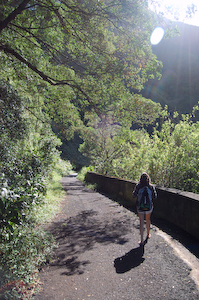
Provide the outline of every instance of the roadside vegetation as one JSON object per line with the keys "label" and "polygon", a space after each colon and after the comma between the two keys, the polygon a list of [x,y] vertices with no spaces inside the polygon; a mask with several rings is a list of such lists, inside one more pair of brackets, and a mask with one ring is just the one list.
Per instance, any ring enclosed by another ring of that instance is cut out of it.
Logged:
{"label": "roadside vegetation", "polygon": [[[141,173],[147,171],[150,175],[153,183],[161,186],[175,188],[196,193],[199,193],[199,122],[195,120],[195,115],[198,111],[197,105],[193,110],[192,114],[179,116],[178,113],[170,114],[166,108],[161,113],[160,117],[154,127],[150,127],[150,134],[145,128],[134,130],[120,127],[122,126],[113,125],[109,121],[102,128],[99,122],[90,128],[90,134],[84,138],[84,143],[80,145],[80,151],[89,157],[91,162],[90,170],[98,172],[102,174],[138,181]],[[86,172],[84,167],[82,173]]]}
{"label": "roadside vegetation", "polygon": [[0,253],[0,299],[31,299],[32,294],[37,292],[39,286],[38,276],[41,265],[49,261],[52,251],[57,246],[51,234],[50,234],[42,227],[51,220],[59,210],[59,205],[65,194],[59,181],[61,178],[59,171],[55,170],[53,176],[48,184],[48,190],[41,204],[28,211],[28,222],[24,222],[19,225],[13,226],[12,232],[5,231],[1,234]]}
{"label": "roadside vegetation", "polygon": [[2,81],[0,87],[0,94],[1,100],[0,104],[1,112],[4,117],[1,121],[1,130],[0,151],[1,157],[0,168],[1,172],[0,183],[0,299],[30,299],[31,294],[34,292],[37,285],[37,276],[40,265],[47,261],[52,250],[56,245],[51,235],[46,232],[43,228],[43,224],[50,221],[58,210],[60,201],[63,199],[64,195],[60,181],[61,177],[70,174],[72,167],[70,163],[60,159],[60,155],[56,148],[62,143],[53,133],[50,126],[47,126],[39,120],[25,111],[25,104],[27,100],[20,97],[15,89],[14,89],[6,82]]}

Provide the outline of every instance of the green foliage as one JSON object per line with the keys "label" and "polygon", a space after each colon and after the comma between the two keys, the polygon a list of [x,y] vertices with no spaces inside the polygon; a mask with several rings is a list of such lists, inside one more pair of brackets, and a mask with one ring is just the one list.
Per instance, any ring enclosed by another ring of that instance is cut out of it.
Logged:
{"label": "green foliage", "polygon": [[16,224],[20,225],[23,218],[22,213],[23,201],[19,195],[15,194],[15,192],[8,189],[7,182],[2,179],[4,178],[1,178],[1,182],[0,191],[1,191],[0,198],[0,238],[4,228],[8,228],[12,233]]}
{"label": "green foliage", "polygon": [[122,127],[117,124],[110,124],[113,122],[113,118],[110,116],[105,116],[105,117],[91,121],[93,126],[87,127],[83,133],[83,137],[84,143],[80,146],[80,150],[85,156],[89,156],[91,162],[95,167],[96,171],[104,174],[109,173],[112,166],[113,160],[117,158],[123,156],[124,152],[128,152],[128,146],[121,144],[119,140],[119,136],[123,133],[121,131]]}
{"label": "green foliage", "polygon": [[[0,171],[3,181],[0,186],[1,190],[1,200],[0,204],[1,223],[0,232],[6,228],[12,230],[13,225],[21,223],[29,213],[28,211],[41,202],[46,192],[46,181],[59,156],[55,147],[61,143],[53,134],[49,126],[45,126],[40,122],[39,126],[34,117],[30,118],[27,122],[25,113],[16,121],[17,127],[15,129],[15,119],[13,119],[13,125],[14,132],[12,136],[9,135],[6,130],[1,132],[1,139],[0,144],[1,154]],[[4,111],[5,115],[11,111],[13,115],[18,108],[15,102],[14,109],[10,109],[10,106],[4,106]],[[11,101],[9,90],[7,90],[7,93],[2,94],[2,102]],[[23,136],[17,133],[17,129],[21,127],[24,128]],[[12,94],[15,98],[19,97],[16,92],[17,91],[12,90]],[[23,101],[17,103],[20,108],[22,105]]]}
{"label": "green foliage", "polygon": [[30,299],[37,286],[38,267],[50,259],[51,253],[53,248],[56,247],[55,242],[51,235],[42,229],[42,224],[50,221],[53,216],[59,211],[61,201],[65,194],[59,181],[63,175],[68,175],[71,171],[71,166],[69,162],[59,161],[55,168],[51,178],[48,182],[46,195],[42,202],[31,210],[29,210],[29,214],[26,219],[29,222],[23,222],[14,226],[11,235],[8,231],[4,231],[1,237],[0,248],[0,298],[7,299],[21,299],[22,295],[26,299]]}
{"label": "green foliage", "polygon": [[[103,174],[111,175],[128,179],[138,180],[142,172],[147,172],[151,175],[152,182],[158,185],[199,193],[199,176],[198,172],[199,164],[199,122],[192,122],[193,115],[182,115],[181,120],[176,120],[180,118],[176,112],[172,119],[167,110],[162,110],[162,119],[158,124],[158,128],[154,128],[152,136],[144,130],[129,130],[125,129],[105,123],[101,126],[90,128],[85,141],[80,148],[85,154],[89,156],[96,171]],[[193,114],[197,111],[198,107],[194,107]]]}
{"label": "green foliage", "polygon": [[[55,243],[52,237],[45,231],[41,228],[29,228],[26,226],[21,226],[18,228],[16,228],[12,235],[9,239],[4,236],[4,239],[1,239],[0,246],[1,251],[0,256],[0,299],[31,299],[30,295],[34,292],[35,288],[36,279],[38,275],[38,267],[48,259],[52,250],[55,246]],[[22,290],[20,286],[24,288]]]}
{"label": "green foliage", "polygon": [[46,222],[50,222],[51,218],[53,218],[59,210],[60,208],[60,201],[64,198],[65,194],[65,192],[62,187],[60,181],[63,176],[67,176],[73,172],[72,170],[72,166],[69,161],[64,161],[60,159],[59,159],[53,170],[50,177],[47,182],[47,189],[46,194],[41,204],[36,206],[35,205],[34,210],[31,211],[31,216],[29,216],[29,223],[30,221],[34,224],[36,224],[36,226],[41,225]]}
{"label": "green foliage", "polygon": [[[31,101],[26,103],[26,108],[38,118],[41,118],[41,112],[45,112],[42,117],[43,122],[53,121],[67,138],[73,137],[74,132],[79,131],[84,124],[84,114],[88,112],[98,116],[111,111],[121,115],[121,120],[129,122],[129,118],[133,111],[129,114],[129,104],[131,97],[129,90],[134,93],[140,92],[145,82],[151,77],[160,77],[162,64],[158,62],[149,45],[150,35],[153,29],[155,21],[144,0],[109,1],[70,1],[24,0],[20,6],[18,1],[0,2],[0,18],[1,22],[0,31],[1,36],[0,49],[0,76],[8,79],[17,89],[19,93],[28,97]],[[135,98],[139,97],[135,93]]]}
{"label": "green foliage", "polygon": [[78,179],[83,182],[85,182],[85,177],[87,172],[90,171],[94,171],[94,167],[92,166],[88,166],[90,167],[84,167],[78,172],[77,179]]}
{"label": "green foliage", "polygon": [[72,166],[70,162],[69,161],[65,161],[60,158],[59,158],[57,162],[56,161],[55,169],[58,174],[62,177],[67,176],[71,173],[72,173]]}
{"label": "green foliage", "polygon": [[[115,176],[124,177],[129,173],[131,161],[138,159],[143,159],[146,151],[142,150],[137,151],[137,147],[142,147],[138,145],[141,143],[143,138],[144,143],[150,143],[149,137],[146,141],[146,135],[141,130],[138,135],[138,131],[133,132],[130,128],[131,126],[130,117],[134,108],[134,116],[137,121],[138,124],[149,123],[153,122],[159,114],[159,105],[152,104],[149,108],[150,100],[147,104],[140,96],[135,99],[140,103],[130,103],[128,112],[125,113],[129,114],[129,121],[126,120],[122,121],[123,112],[116,116],[111,111],[109,114],[101,115],[99,118],[88,115],[88,120],[87,126],[82,133],[82,138],[84,142],[81,144],[79,150],[90,159],[92,165],[95,166],[95,171],[103,174],[107,174]],[[140,114],[138,117],[138,107],[140,107]],[[138,167],[136,172],[139,172]],[[143,122],[142,118],[146,120]]]}
{"label": "green foliage", "polygon": [[153,146],[150,155],[149,173],[152,175],[153,181],[160,185],[177,188],[183,190],[199,193],[198,174],[198,166],[199,151],[198,134],[199,122],[192,123],[190,116],[183,116],[183,119],[176,124],[169,121],[165,122],[160,132],[156,131],[154,132],[153,141]]}
{"label": "green foliage", "polygon": [[23,137],[25,133],[25,125],[24,114],[23,99],[22,99],[18,96],[16,92],[8,83],[1,79],[0,90],[0,135],[10,139],[19,139]]}
{"label": "green foliage", "polygon": [[[54,245],[51,236],[49,236],[39,227],[46,218],[50,218],[59,207],[58,203],[63,198],[63,192],[60,184],[52,188],[52,174],[57,163],[57,171],[60,177],[69,173],[72,168],[70,163],[60,161],[59,154],[56,147],[61,145],[60,141],[53,133],[50,125],[43,122],[28,112],[25,106],[29,100],[21,97],[9,84],[2,81],[0,86],[1,96],[1,112],[6,116],[0,120],[2,126],[0,144],[1,157],[0,168],[0,278],[0,294],[3,294],[3,299],[21,299],[22,291],[27,292],[26,283],[30,284],[35,278],[38,272],[39,265],[46,260]],[[42,207],[46,211],[42,214]],[[40,116],[42,120],[42,112],[40,111]],[[54,206],[51,202],[55,202]],[[12,292],[8,291],[12,288]]]}
{"label": "green foliage", "polygon": [[49,255],[52,248],[54,246],[52,242],[52,237],[40,228],[37,229],[33,228],[28,229],[22,226],[20,228],[16,229],[13,233],[12,237],[8,240],[4,239],[1,243],[1,254],[0,258],[1,262],[1,269],[4,270],[4,274],[7,279],[19,278],[28,283],[34,278],[31,278],[38,269],[39,265],[46,260],[46,255]]}

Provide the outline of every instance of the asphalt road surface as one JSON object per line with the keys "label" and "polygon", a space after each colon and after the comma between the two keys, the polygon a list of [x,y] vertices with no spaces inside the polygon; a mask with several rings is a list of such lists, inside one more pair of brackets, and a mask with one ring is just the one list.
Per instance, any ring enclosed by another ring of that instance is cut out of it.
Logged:
{"label": "asphalt road surface", "polygon": [[194,300],[199,299],[199,259],[178,242],[152,224],[151,229],[151,237],[143,247],[139,247],[139,220],[137,215],[101,194],[88,189],[74,177],[64,177],[62,181],[63,187],[68,192],[62,202],[61,211],[56,217],[48,229],[54,234],[59,245],[54,254],[49,264],[43,267],[40,273],[41,288],[39,293],[34,296],[34,300],[151,300],[161,299],[174,300]]}

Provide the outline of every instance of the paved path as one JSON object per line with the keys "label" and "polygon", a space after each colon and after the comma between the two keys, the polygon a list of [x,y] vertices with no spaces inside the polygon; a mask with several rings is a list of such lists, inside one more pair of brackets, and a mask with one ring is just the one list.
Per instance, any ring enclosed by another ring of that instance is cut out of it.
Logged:
{"label": "paved path", "polygon": [[[194,300],[199,299],[199,292],[196,284],[190,275],[191,265],[186,263],[179,257],[181,252],[176,255],[178,247],[174,249],[169,245],[173,243],[172,239],[167,238],[153,225],[150,238],[143,248],[138,246],[139,236],[139,221],[136,214],[124,208],[101,194],[85,188],[75,177],[66,177],[61,180],[67,194],[62,203],[62,209],[49,228],[56,238],[59,245],[55,252],[55,256],[48,266],[44,267],[40,273],[40,279],[43,284],[41,292],[35,296],[33,300],[146,300],[166,299],[171,300]],[[196,269],[195,280],[198,276],[197,269],[199,260],[191,255],[192,262]]]}

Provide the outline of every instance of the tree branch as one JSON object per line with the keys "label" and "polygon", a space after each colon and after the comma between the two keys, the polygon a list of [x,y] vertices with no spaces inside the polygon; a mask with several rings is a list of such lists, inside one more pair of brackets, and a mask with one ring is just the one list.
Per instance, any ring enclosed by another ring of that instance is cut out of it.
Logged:
{"label": "tree branch", "polygon": [[76,83],[75,84],[74,80],[60,80],[54,79],[47,75],[41,71],[36,67],[29,62],[28,60],[23,57],[13,49],[11,48],[7,45],[0,45],[0,50],[3,50],[6,54],[10,54],[14,56],[16,58],[23,63],[34,72],[40,76],[43,80],[47,82],[51,85],[54,86],[63,85],[67,85],[71,87],[71,88],[80,92],[86,99],[91,106],[95,109],[96,113],[99,113],[98,110],[95,105],[93,105],[92,101],[88,94]]}
{"label": "tree branch", "polygon": [[8,24],[16,18],[16,16],[20,14],[26,7],[26,5],[31,1],[29,0],[24,0],[13,12],[9,14],[7,18],[6,18],[2,21],[0,21],[0,32],[7,27]]}
{"label": "tree branch", "polygon": [[6,45],[0,45],[0,50],[3,50],[6,54],[10,54],[12,55],[20,61],[26,65],[33,71],[39,75],[42,79],[51,84],[54,85],[54,82],[46,75],[38,69],[23,57],[13,49]]}

